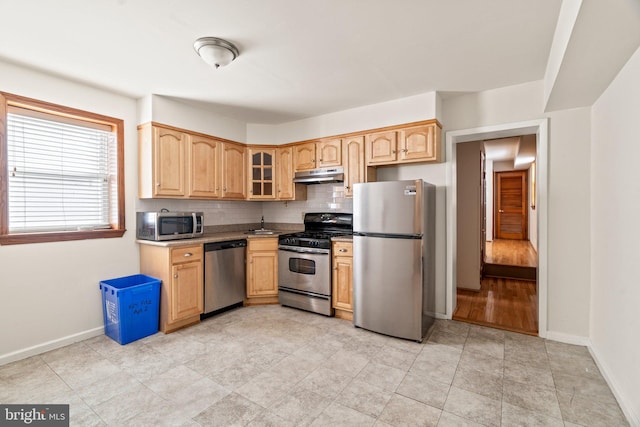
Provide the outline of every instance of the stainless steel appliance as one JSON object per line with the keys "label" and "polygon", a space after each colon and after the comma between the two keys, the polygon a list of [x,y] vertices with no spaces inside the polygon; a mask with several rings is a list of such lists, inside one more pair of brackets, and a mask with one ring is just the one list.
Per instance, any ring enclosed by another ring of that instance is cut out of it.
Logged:
{"label": "stainless steel appliance", "polygon": [[434,321],[435,305],[435,276],[434,272],[435,230],[435,186],[419,180],[355,184],[353,201],[354,217],[354,287],[353,291],[354,303],[353,321],[355,326],[396,337],[421,341]]}
{"label": "stainless steel appliance", "polygon": [[201,236],[203,233],[204,221],[202,212],[172,212],[165,210],[158,212],[136,212],[136,235],[137,239],[160,241],[191,238]]}
{"label": "stainless steel appliance", "polygon": [[246,240],[236,240],[223,242],[209,243],[204,245],[205,256],[204,265],[204,312],[202,317],[227,307],[242,304],[245,293],[245,270],[246,248],[247,244]]}
{"label": "stainless steel appliance", "polygon": [[316,184],[338,182],[344,182],[344,169],[340,166],[335,168],[326,168],[311,170],[295,172],[293,183],[310,184]]}
{"label": "stainless steel appliance", "polygon": [[279,299],[280,304],[330,316],[334,314],[331,305],[331,237],[341,235],[348,235],[352,233],[353,215],[349,213],[307,213],[304,219],[305,231],[297,233],[281,235],[279,239],[278,271]]}

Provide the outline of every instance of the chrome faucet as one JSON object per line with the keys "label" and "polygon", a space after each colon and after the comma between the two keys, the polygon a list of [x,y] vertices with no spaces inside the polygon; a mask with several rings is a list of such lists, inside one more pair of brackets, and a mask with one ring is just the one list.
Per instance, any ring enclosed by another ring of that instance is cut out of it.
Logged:
{"label": "chrome faucet", "polygon": [[264,230],[264,216],[262,216],[261,219],[261,229]]}

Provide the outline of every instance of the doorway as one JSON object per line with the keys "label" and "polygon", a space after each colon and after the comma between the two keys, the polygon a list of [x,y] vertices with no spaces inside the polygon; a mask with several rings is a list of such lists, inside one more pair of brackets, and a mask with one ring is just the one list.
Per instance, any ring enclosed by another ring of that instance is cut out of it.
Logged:
{"label": "doorway", "polygon": [[[535,176],[529,179],[535,159],[535,134],[484,141],[474,141],[457,145],[458,231],[457,261],[456,304],[452,319],[534,335],[538,334],[536,280],[537,253],[529,241],[529,195],[528,182],[535,182]],[[487,186],[487,170],[492,175],[491,186]],[[488,235],[486,229],[493,229]]]}
{"label": "doorway", "polygon": [[[457,206],[458,186],[456,169],[461,166],[457,164],[456,151],[457,144],[480,140],[514,137],[531,134],[536,136],[537,144],[535,150],[536,170],[533,181],[526,182],[528,191],[525,197],[526,206],[534,207],[534,199],[537,203],[535,216],[529,219],[534,225],[533,235],[530,227],[525,227],[524,233],[536,243],[538,258],[535,282],[529,281],[524,287],[519,283],[513,283],[513,279],[503,278],[482,278],[487,281],[486,293],[497,294],[500,287],[506,294],[523,294],[525,299],[529,298],[528,308],[520,311],[520,319],[538,319],[537,335],[546,337],[547,285],[547,261],[546,236],[547,222],[546,205],[547,184],[546,173],[547,169],[548,129],[547,119],[449,132],[446,137],[447,158],[449,159],[448,178],[447,217],[453,219],[448,223],[447,244],[447,314],[452,318],[457,306],[461,304],[459,314],[464,308],[457,297],[457,282],[456,278],[457,264],[458,211]],[[484,306],[484,312],[492,312],[497,316],[499,305]],[[493,214],[487,216],[487,222],[493,230],[495,225]],[[495,241],[493,238],[491,244],[483,257],[489,254],[489,250],[493,250]],[[495,208],[490,198],[486,199],[486,206]],[[526,297],[527,293],[531,295],[535,294],[536,298]],[[493,177],[493,173],[486,172],[488,177]],[[494,236],[492,230],[487,236]],[[493,188],[492,183],[486,187]]]}

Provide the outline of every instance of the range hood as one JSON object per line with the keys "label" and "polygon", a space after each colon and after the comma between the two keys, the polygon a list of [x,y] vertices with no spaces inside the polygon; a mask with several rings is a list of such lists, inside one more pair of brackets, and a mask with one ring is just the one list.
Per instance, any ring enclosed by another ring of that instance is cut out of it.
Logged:
{"label": "range hood", "polygon": [[344,170],[341,166],[337,168],[328,168],[305,171],[296,172],[293,181],[294,183],[307,184],[317,184],[339,182],[344,182]]}

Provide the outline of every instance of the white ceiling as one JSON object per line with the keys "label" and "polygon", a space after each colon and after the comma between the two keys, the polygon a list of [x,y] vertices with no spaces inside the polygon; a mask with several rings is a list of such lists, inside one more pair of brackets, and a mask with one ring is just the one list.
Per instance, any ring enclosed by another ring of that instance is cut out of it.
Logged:
{"label": "white ceiling", "polygon": [[[137,98],[152,94],[163,95],[198,104],[218,113],[253,123],[279,123],[427,92],[472,92],[543,79],[561,0],[224,0],[36,0],[32,1],[0,0],[0,59],[38,69]],[[221,37],[235,43],[241,51],[239,58],[227,67],[214,71],[202,62],[192,48],[195,39],[203,36]]]}
{"label": "white ceiling", "polygon": [[497,162],[510,162],[514,169],[527,169],[536,158],[536,134],[486,140],[483,141],[483,148],[485,155],[485,159]]}

